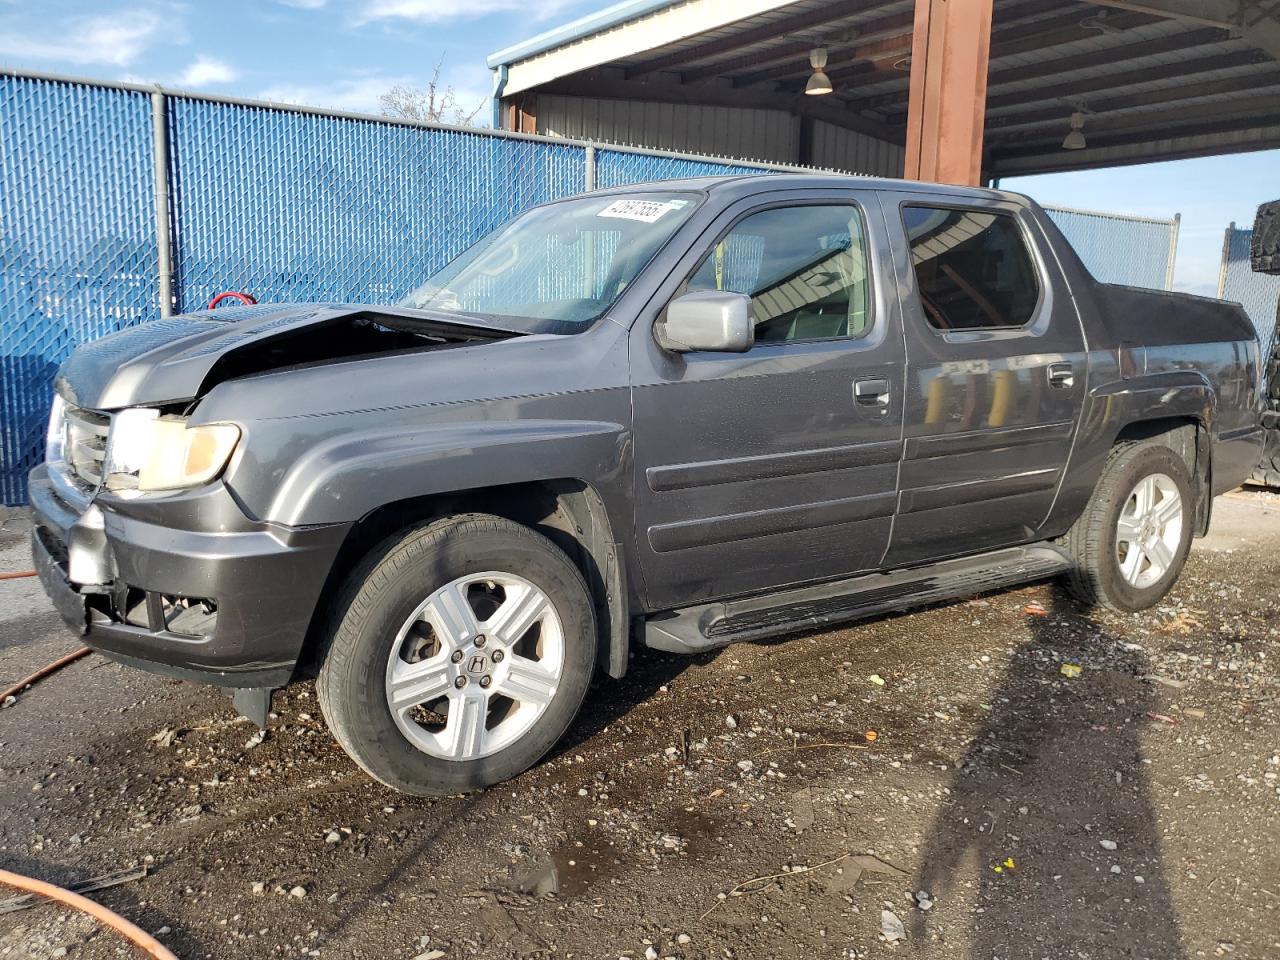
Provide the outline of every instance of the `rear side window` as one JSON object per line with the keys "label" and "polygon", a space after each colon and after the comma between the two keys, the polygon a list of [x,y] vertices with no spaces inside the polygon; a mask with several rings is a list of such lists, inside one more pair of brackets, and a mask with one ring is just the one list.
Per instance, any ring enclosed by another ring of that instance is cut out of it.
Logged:
{"label": "rear side window", "polygon": [[1040,296],[1037,276],[1022,232],[1012,215],[997,212],[911,205],[903,208],[903,218],[910,245],[918,292],[929,324],[941,330],[962,330],[1022,327],[1031,321]]}
{"label": "rear side window", "polygon": [[859,338],[868,334],[870,323],[870,292],[866,237],[859,209],[844,205],[809,205],[765,210],[745,217],[713,246],[688,280],[687,290],[726,290],[751,297],[756,343]]}

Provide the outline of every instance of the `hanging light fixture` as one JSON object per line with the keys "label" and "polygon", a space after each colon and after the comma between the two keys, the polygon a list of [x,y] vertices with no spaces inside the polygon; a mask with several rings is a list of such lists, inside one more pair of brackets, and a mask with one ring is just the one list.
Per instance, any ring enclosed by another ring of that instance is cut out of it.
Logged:
{"label": "hanging light fixture", "polygon": [[830,78],[825,71],[828,58],[827,48],[823,47],[817,47],[810,52],[809,61],[813,71],[805,87],[805,95],[819,96],[833,93],[833,87]]}
{"label": "hanging light fixture", "polygon": [[1083,131],[1085,120],[1085,114],[1078,110],[1072,113],[1070,121],[1070,129],[1062,144],[1062,148],[1068,150],[1078,150],[1085,149],[1088,144]]}

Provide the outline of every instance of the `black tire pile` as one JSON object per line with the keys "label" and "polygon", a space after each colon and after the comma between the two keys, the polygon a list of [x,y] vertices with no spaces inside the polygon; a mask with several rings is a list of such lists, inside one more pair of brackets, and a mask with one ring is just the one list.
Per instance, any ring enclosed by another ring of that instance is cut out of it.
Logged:
{"label": "black tire pile", "polygon": [[[1262,459],[1251,478],[1254,483],[1280,489],[1280,336],[1276,336],[1276,344],[1268,361],[1265,374],[1266,378],[1267,410],[1263,415],[1263,424],[1266,429],[1266,443]],[[1280,275],[1280,200],[1259,206],[1251,243],[1252,268],[1255,272]],[[1277,330],[1280,334],[1280,308],[1278,308]]]}
{"label": "black tire pile", "polygon": [[1280,275],[1280,200],[1259,206],[1251,243],[1251,252],[1252,268],[1254,272]]}

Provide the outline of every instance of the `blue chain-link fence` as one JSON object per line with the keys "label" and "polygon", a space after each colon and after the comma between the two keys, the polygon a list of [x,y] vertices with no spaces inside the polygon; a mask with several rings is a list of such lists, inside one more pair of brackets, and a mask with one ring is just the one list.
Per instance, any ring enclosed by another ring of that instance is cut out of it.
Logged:
{"label": "blue chain-link fence", "polygon": [[1046,206],[1046,211],[1080,256],[1095,278],[1103,282],[1163,289],[1171,288],[1176,250],[1179,220],[1151,219]]}
{"label": "blue chain-link fence", "polygon": [[154,209],[150,98],[143,93],[0,75],[0,501],[10,505],[25,500],[25,473],[42,455],[53,374],[75,345],[158,315],[157,248]]}
{"label": "blue chain-link fence", "polygon": [[[24,502],[26,473],[41,457],[53,373],[75,345],[172,310],[203,309],[217,292],[243,289],[263,301],[395,301],[483,234],[531,205],[590,188],[689,176],[776,172],[793,168],[500,133],[414,126],[376,118],[156,92],[150,88],[102,85],[61,78],[0,72],[0,502]],[[1100,278],[1163,287],[1173,221],[1140,229],[1132,219],[1050,210]],[[172,303],[161,304],[160,276],[167,269],[173,276]],[[167,208],[168,250],[162,249],[156,211]],[[162,145],[152,142],[153,119],[167,132]],[[162,202],[156,201],[157,156],[160,161]]]}
{"label": "blue chain-link fence", "polygon": [[586,152],[579,146],[412,127],[176,97],[169,101],[170,152],[173,159],[173,212],[177,309],[203,309],[216,293],[229,289],[249,291],[260,301],[395,301],[486,233],[529,206],[583,191]]}
{"label": "blue chain-link fence", "polygon": [[1236,228],[1233,223],[1226,231],[1218,293],[1220,298],[1241,303],[1250,317],[1257,331],[1265,356],[1269,356],[1275,345],[1277,317],[1277,305],[1280,300],[1280,276],[1252,273],[1250,259],[1251,230]]}
{"label": "blue chain-link fence", "polygon": [[658,180],[710,176],[741,175],[745,173],[769,173],[784,169],[764,166],[749,166],[725,160],[676,157],[601,147],[596,150],[596,175],[595,184],[599,189]]}

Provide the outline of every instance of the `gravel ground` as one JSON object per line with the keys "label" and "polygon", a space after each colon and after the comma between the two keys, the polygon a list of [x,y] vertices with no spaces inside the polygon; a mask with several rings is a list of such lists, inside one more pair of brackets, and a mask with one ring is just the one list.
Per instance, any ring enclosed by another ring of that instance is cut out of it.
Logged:
{"label": "gravel ground", "polygon": [[[262,742],[217,691],[126,670],[95,655],[74,663],[0,712],[0,866],[63,884],[145,864],[147,877],[92,896],[164,940],[180,957],[577,958],[1048,958],[1280,956],[1280,596],[1280,497],[1238,492],[1218,501],[1212,536],[1197,543],[1183,581],[1159,609],[1132,617],[1080,610],[1047,584],[784,642],[740,645],[697,660],[638,653],[626,681],[597,688],[564,745],[530,773],[483,794],[429,801],[401,797],[365,779],[326,732],[310,684],[283,692]],[[76,646],[32,580],[0,581],[0,687]],[[0,957],[102,958],[131,955],[117,938],[59,907],[0,914]],[[0,533],[0,571],[29,567],[19,520]]]}

